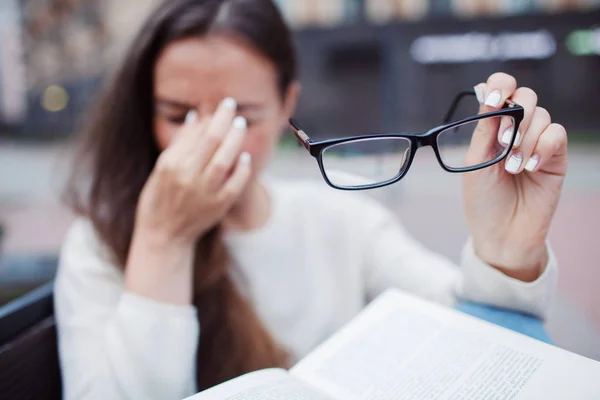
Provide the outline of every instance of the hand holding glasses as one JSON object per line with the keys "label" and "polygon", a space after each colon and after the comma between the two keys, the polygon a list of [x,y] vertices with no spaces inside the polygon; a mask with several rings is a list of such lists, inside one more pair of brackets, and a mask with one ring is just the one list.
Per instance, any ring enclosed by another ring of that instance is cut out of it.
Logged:
{"label": "hand holding glasses", "polygon": [[[553,122],[550,113],[538,104],[538,95],[531,89],[518,86],[515,78],[505,73],[496,73],[470,91],[457,94],[442,125],[423,133],[409,134],[371,134],[319,141],[311,140],[295,121],[291,120],[292,129],[300,142],[316,160],[327,183],[334,188],[346,190],[361,190],[381,187],[395,183],[405,176],[419,147],[431,146],[441,167],[448,172],[464,172],[480,170],[480,173],[466,174],[462,180],[464,207],[472,241],[473,253],[482,261],[514,279],[531,282],[545,274],[547,279],[552,279],[552,265],[547,243],[547,235],[558,204],[567,169],[567,132],[563,126]],[[485,169],[505,160],[505,165],[500,172],[497,167]],[[463,105],[469,106],[467,114],[459,113]]]}
{"label": "hand holding glasses", "polygon": [[292,130],[299,141],[317,161],[324,179],[333,188],[345,190],[363,190],[383,187],[397,182],[406,175],[417,151],[420,147],[431,146],[441,167],[448,172],[467,172],[489,167],[505,159],[519,139],[517,133],[524,116],[524,108],[508,99],[501,109],[467,117],[459,120],[452,120],[458,108],[471,99],[476,106],[475,90],[460,92],[452,103],[442,125],[435,127],[424,133],[412,133],[368,134],[318,141],[314,141],[303,131],[295,120],[289,120]]}

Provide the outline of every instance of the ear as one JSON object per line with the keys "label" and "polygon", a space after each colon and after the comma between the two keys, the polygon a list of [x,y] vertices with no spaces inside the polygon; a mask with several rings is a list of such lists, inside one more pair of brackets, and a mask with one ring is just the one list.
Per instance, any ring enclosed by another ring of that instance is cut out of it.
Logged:
{"label": "ear", "polygon": [[287,124],[288,120],[294,115],[300,95],[301,91],[301,86],[299,82],[295,81],[288,86],[285,96],[284,103],[283,108],[284,106],[284,114],[286,119],[285,124]]}

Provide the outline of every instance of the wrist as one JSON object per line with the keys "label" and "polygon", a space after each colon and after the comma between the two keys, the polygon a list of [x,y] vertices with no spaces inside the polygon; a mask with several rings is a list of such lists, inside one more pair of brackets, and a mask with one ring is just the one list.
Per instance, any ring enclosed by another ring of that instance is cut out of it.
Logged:
{"label": "wrist", "polygon": [[132,239],[136,241],[142,241],[149,244],[154,248],[186,248],[195,245],[198,236],[185,235],[181,234],[181,230],[176,227],[174,223],[177,219],[176,217],[162,216],[156,215],[156,212],[152,212],[147,203],[140,201],[135,217],[134,230]]}
{"label": "wrist", "polygon": [[189,304],[192,300],[193,265],[195,242],[181,240],[166,234],[162,231],[145,229],[135,227],[125,270],[125,287],[129,291],[148,298],[167,303],[180,304]]}
{"label": "wrist", "polygon": [[482,261],[510,277],[525,282],[532,282],[538,279],[544,271],[549,259],[546,243],[541,244],[524,248],[517,248],[511,247],[499,248],[495,245],[495,250],[491,250],[490,246],[478,246],[474,242],[474,252]]}
{"label": "wrist", "polygon": [[175,235],[165,229],[146,227],[141,225],[134,229],[132,242],[137,243],[142,243],[144,248],[152,249],[155,251],[186,251],[194,248],[196,241],[197,240],[189,238]]}

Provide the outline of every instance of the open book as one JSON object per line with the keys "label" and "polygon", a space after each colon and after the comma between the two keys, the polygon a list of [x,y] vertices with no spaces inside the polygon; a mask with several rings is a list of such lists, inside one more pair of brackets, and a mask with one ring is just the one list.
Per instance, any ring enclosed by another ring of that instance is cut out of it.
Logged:
{"label": "open book", "polygon": [[392,289],[379,296],[355,318],[288,371],[279,369],[268,369],[250,373],[214,387],[189,398],[195,400],[221,399],[226,400],[343,400],[366,399],[380,400],[405,399],[409,400],[524,399],[600,399],[600,363],[459,312]]}

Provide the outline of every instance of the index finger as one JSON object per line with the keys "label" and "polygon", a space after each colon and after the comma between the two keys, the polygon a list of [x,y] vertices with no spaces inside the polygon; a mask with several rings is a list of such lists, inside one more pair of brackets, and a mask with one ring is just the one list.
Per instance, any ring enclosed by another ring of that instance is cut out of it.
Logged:
{"label": "index finger", "polygon": [[208,125],[210,118],[206,118],[201,120],[197,119],[197,111],[191,108],[186,115],[184,123],[173,139],[171,145],[168,147],[181,147],[184,149],[192,147],[198,140],[198,136],[202,135]]}
{"label": "index finger", "polygon": [[230,130],[237,111],[237,103],[233,98],[229,97],[222,100],[207,127],[207,131],[205,137],[202,139],[200,152],[205,153],[207,160],[212,157],[214,153],[221,144],[226,135]]}

